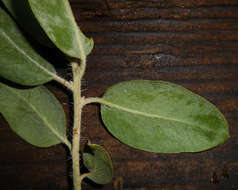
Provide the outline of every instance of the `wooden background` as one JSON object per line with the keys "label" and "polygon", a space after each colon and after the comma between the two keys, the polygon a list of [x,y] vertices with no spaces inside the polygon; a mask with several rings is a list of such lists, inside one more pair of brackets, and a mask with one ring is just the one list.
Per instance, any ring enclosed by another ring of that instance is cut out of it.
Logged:
{"label": "wooden background", "polygon": [[[120,81],[135,79],[164,80],[174,82],[183,86],[204,97],[216,105],[226,117],[230,126],[230,139],[223,144],[211,150],[199,153],[167,154],[158,154],[135,150],[121,143],[110,135],[102,125],[99,115],[99,107],[93,105],[87,106],[84,110],[83,129],[83,138],[82,143],[89,139],[94,143],[98,143],[106,147],[112,158],[115,172],[115,181],[119,176],[124,178],[124,190],[238,190],[238,184],[238,51],[238,0],[113,0],[70,0],[71,4],[78,23],[82,30],[95,40],[95,47],[88,59],[87,72],[84,79],[84,96],[101,96],[108,87]],[[11,131],[4,119],[0,117],[0,190],[68,190],[70,186],[70,178],[66,174],[71,174],[67,164],[71,162],[62,144],[48,149],[40,149],[27,144]],[[49,83],[48,87],[56,94],[64,107],[67,114],[69,114],[68,95],[59,87],[55,87],[54,83]],[[85,183],[83,189],[87,190],[98,189],[113,190],[113,184],[96,187]],[[58,65],[58,70],[68,77],[64,67]]]}

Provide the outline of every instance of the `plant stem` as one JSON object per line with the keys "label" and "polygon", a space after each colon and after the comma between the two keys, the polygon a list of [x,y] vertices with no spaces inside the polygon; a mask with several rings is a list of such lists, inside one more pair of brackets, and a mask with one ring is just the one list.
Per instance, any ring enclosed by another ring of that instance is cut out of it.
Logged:
{"label": "plant stem", "polygon": [[73,90],[73,88],[72,84],[68,81],[64,79],[57,75],[53,75],[53,79],[61,84],[71,90]]}
{"label": "plant stem", "polygon": [[81,96],[81,87],[82,69],[83,66],[79,67],[78,63],[76,62],[72,62],[73,78],[73,90],[74,110],[74,115],[73,134],[73,140],[71,154],[72,154],[73,176],[74,186],[74,190],[81,190],[81,183],[82,179],[80,177],[80,153],[79,155],[80,147],[80,136],[81,120],[82,106],[83,108],[82,102],[83,98]]}

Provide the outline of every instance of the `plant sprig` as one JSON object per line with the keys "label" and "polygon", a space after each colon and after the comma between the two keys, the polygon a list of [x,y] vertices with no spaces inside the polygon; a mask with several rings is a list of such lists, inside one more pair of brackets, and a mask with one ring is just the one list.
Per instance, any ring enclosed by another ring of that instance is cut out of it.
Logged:
{"label": "plant sprig", "polygon": [[[96,183],[103,184],[109,183],[113,177],[113,169],[111,160],[107,152],[99,145],[88,143],[83,151],[80,148],[82,108],[88,104],[95,103],[101,104],[101,114],[103,122],[110,133],[124,143],[135,148],[151,152],[164,153],[197,152],[212,148],[224,142],[229,136],[227,121],[216,107],[203,98],[178,85],[162,81],[135,80],[121,82],[109,88],[102,97],[83,97],[81,93],[81,82],[85,73],[87,56],[91,51],[94,44],[92,39],[88,39],[77,26],[68,0],[22,0],[22,4],[13,0],[2,0],[15,19],[21,24],[22,14],[18,15],[20,10],[23,15],[28,14],[33,26],[46,33],[39,33],[46,45],[53,44],[69,58],[72,67],[73,81],[68,81],[57,74],[53,66],[36,52],[12,19],[4,10],[0,9],[0,76],[15,83],[31,87],[27,89],[21,89],[0,83],[0,112],[8,122],[13,131],[31,144],[40,147],[49,147],[61,143],[67,144],[72,156],[74,190],[80,190],[83,178],[88,178]],[[73,137],[71,142],[67,139],[65,114],[59,101],[42,85],[53,79],[67,88],[73,93],[74,109],[74,120],[71,133]],[[89,173],[80,173],[80,151],[83,158],[83,162]],[[13,7],[20,6],[17,15]]]}

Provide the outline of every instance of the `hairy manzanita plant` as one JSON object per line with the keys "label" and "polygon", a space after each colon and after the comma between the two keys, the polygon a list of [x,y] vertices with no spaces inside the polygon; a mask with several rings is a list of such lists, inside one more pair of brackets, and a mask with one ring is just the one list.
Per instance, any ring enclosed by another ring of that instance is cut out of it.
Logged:
{"label": "hairy manzanita plant", "polygon": [[[116,84],[108,89],[102,97],[92,97],[86,98],[81,95],[81,84],[86,65],[86,58],[93,48],[93,40],[85,37],[75,22],[68,0],[1,0],[11,14],[11,16],[0,8],[0,76],[12,82],[29,87],[25,88],[17,88],[4,82],[0,82],[0,112],[9,124],[12,130],[29,143],[39,147],[49,147],[63,142],[68,148],[72,156],[72,162],[74,189],[80,190],[82,181],[86,177],[98,184],[106,184],[112,180],[113,172],[111,160],[107,152],[99,145],[88,143],[82,153],[80,149],[81,123],[81,115],[83,107],[92,103],[97,103],[101,105],[101,115],[103,123],[110,133],[124,143],[134,148],[151,152],[164,153],[197,152],[209,149],[218,145],[226,140],[229,136],[227,121],[217,108],[203,98],[180,86],[168,82],[160,81],[138,80],[126,81]],[[70,61],[66,64],[72,65],[73,80],[69,81],[57,75],[54,67],[37,53],[12,18],[38,41],[49,46],[53,44],[67,56]],[[66,132],[66,117],[61,105],[51,92],[42,85],[52,80],[54,80],[66,87],[73,94],[74,120],[71,133],[72,137],[72,143],[68,140]],[[83,159],[83,163],[89,173],[80,173],[80,153]]]}

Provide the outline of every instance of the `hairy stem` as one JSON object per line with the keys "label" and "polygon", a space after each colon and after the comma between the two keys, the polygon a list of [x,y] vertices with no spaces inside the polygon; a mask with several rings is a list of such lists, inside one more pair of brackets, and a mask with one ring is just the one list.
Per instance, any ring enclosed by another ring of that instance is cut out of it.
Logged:
{"label": "hairy stem", "polygon": [[73,78],[73,90],[74,110],[74,115],[73,134],[73,141],[71,155],[72,153],[73,176],[74,186],[74,190],[81,190],[81,182],[82,180],[80,176],[80,153],[79,155],[80,147],[80,135],[81,121],[82,105],[81,88],[81,81],[82,75],[81,70],[82,72],[82,63],[80,68],[77,62],[72,62]]}
{"label": "hairy stem", "polygon": [[57,75],[53,75],[53,79],[64,86],[71,90],[73,90],[73,85],[68,81],[62,78]]}

